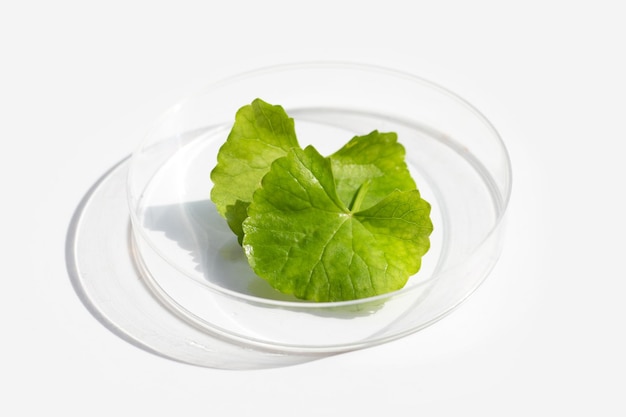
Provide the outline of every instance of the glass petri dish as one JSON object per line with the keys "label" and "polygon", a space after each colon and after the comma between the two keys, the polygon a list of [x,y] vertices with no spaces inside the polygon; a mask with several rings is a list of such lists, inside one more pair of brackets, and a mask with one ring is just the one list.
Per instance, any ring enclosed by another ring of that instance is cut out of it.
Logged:
{"label": "glass petri dish", "polygon": [[[134,258],[147,285],[167,309],[202,331],[241,346],[269,348],[276,352],[327,353],[347,351],[383,343],[419,331],[450,313],[478,288],[497,261],[502,248],[506,210],[511,190],[511,168],[507,151],[496,130],[480,112],[452,92],[413,75],[387,68],[349,63],[323,62],[291,64],[259,69],[218,82],[175,105],[155,122],[131,158],[127,182]],[[278,292],[253,273],[239,244],[209,198],[212,186],[210,174],[217,161],[217,153],[231,129],[237,109],[257,98],[282,106],[293,119],[301,146],[312,144],[323,154],[330,154],[354,136],[376,131],[394,131],[406,149],[406,161],[423,197],[431,203],[434,228],[429,252],[422,258],[422,269],[400,290],[375,297],[342,302],[317,303],[298,300]]]}

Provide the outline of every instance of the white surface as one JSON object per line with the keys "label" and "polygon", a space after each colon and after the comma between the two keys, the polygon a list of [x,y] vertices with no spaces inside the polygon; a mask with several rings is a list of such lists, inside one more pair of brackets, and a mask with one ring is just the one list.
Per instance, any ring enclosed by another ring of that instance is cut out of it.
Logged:
{"label": "white surface", "polygon": [[[620,2],[531,1],[511,3],[491,1],[388,2],[320,1],[306,3],[269,0],[221,2],[102,2],[97,6],[84,2],[4,2],[0,7],[0,135],[4,149],[0,153],[2,279],[0,283],[0,324],[2,331],[0,370],[0,416],[53,415],[276,415],[424,415],[428,416],[625,415],[626,404],[620,396],[626,391],[625,290],[624,154],[626,101],[626,34]],[[286,368],[258,371],[221,371],[184,365],[149,354],[115,336],[90,315],[73,291],[65,268],[64,243],[69,220],[81,197],[102,173],[136,147],[136,135],[154,117],[185,94],[222,76],[257,66],[306,59],[341,59],[381,64],[406,70],[448,87],[470,101],[492,121],[508,145],[514,167],[514,186],[507,243],[501,260],[484,285],[455,313],[422,332],[387,345]]]}

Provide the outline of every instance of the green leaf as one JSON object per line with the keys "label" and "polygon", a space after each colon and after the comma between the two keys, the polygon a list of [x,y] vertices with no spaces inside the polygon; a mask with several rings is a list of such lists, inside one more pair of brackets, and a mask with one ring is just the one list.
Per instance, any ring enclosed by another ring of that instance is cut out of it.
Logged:
{"label": "green leaf", "polygon": [[363,208],[371,207],[395,190],[407,191],[415,189],[416,185],[405,163],[405,148],[397,142],[397,133],[381,133],[376,130],[366,135],[354,137],[342,148],[330,156],[339,196],[346,205],[353,208],[357,194],[362,185],[367,183],[367,193],[361,194],[363,197],[359,205]]}
{"label": "green leaf", "polygon": [[211,191],[211,200],[215,203],[220,214],[225,217],[230,227],[241,242],[243,235],[241,224],[247,216],[247,208],[251,201],[254,191],[259,187],[261,179],[269,170],[274,160],[285,155],[291,148],[299,146],[296,137],[293,119],[289,117],[281,106],[271,105],[259,99],[255,99],[252,103],[238,110],[233,127],[226,141],[219,150],[217,158],[218,163],[211,173],[211,179],[214,185]]}
{"label": "green leaf", "polygon": [[[293,147],[285,157],[277,159],[262,180],[262,186],[255,192],[248,210],[248,217],[243,224],[244,235],[243,247],[250,264],[256,273],[279,291],[312,301],[339,301],[373,296],[402,288],[410,276],[419,270],[422,256],[428,249],[432,225],[429,218],[430,205],[420,198],[418,190],[401,191],[395,190],[372,206],[361,211],[351,211],[337,192],[331,159],[324,158],[311,146],[303,150]],[[369,193],[370,185],[351,194]],[[366,201],[367,194],[357,197]]]}

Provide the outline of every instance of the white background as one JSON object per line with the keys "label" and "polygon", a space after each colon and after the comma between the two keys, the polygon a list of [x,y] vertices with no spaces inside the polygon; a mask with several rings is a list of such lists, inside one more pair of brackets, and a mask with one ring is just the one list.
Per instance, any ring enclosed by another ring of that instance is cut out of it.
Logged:
{"label": "white background", "polygon": [[[0,190],[2,196],[0,226],[0,416],[73,415],[108,416],[244,416],[248,415],[297,416],[367,415],[482,416],[626,415],[626,302],[625,142],[626,138],[626,14],[620,1],[339,1],[119,1],[94,2],[60,1],[4,1],[0,7]],[[152,355],[115,336],[90,315],[73,291],[65,266],[65,236],[73,212],[88,188],[109,168],[137,146],[118,133],[139,129],[184,95],[226,75],[268,64],[333,59],[373,63],[408,71],[445,86],[472,102],[498,129],[510,151],[515,176],[506,245],[499,263],[482,287],[455,313],[421,332],[386,345],[285,368],[256,371],[228,371],[189,366]]]}

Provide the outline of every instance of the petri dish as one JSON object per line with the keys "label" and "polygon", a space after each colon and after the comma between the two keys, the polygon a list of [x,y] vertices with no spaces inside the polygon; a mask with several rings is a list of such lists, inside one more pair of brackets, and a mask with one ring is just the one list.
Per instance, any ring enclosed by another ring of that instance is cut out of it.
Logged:
{"label": "petri dish", "polygon": [[[377,66],[336,62],[314,62],[289,64],[258,69],[217,82],[179,102],[154,123],[130,158],[126,185],[131,231],[131,251],[145,283],[169,311],[195,328],[238,346],[265,349],[287,355],[343,352],[387,342],[421,330],[450,313],[477,289],[494,266],[502,249],[507,207],[511,191],[511,167],[506,147],[494,127],[477,109],[449,90],[411,74]],[[423,198],[431,203],[434,228],[429,252],[423,257],[421,270],[400,290],[370,298],[339,302],[316,303],[299,300],[276,291],[252,271],[239,243],[209,198],[212,186],[210,174],[217,161],[217,154],[231,129],[237,109],[257,98],[283,106],[294,121],[300,145],[313,144],[322,154],[330,154],[354,136],[366,134],[373,130],[396,132],[406,151],[406,161]]]}

